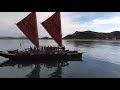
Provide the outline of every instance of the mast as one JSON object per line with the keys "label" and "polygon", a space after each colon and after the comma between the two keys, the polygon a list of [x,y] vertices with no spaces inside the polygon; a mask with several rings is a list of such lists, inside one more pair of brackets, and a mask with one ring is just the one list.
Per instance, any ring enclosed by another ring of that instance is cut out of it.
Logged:
{"label": "mast", "polygon": [[39,39],[38,34],[37,21],[36,12],[31,12],[29,15],[15,25],[19,26],[18,27],[28,38],[38,49],[39,46]]}
{"label": "mast", "polygon": [[57,12],[54,14],[49,18],[43,22],[41,23],[45,29],[52,37],[59,46],[62,47],[62,34],[61,25],[61,21],[60,12]]}

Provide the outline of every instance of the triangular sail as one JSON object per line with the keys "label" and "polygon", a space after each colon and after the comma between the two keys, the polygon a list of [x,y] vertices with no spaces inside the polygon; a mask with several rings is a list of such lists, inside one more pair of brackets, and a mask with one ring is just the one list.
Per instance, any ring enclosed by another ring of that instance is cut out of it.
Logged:
{"label": "triangular sail", "polygon": [[39,41],[38,32],[37,23],[36,12],[31,12],[29,15],[19,22],[17,24],[18,27],[28,38],[36,47],[39,47]]}
{"label": "triangular sail", "polygon": [[56,12],[56,13],[52,15],[52,16],[42,23],[43,26],[52,37],[57,43],[61,48],[62,46],[62,36],[61,27],[61,23],[60,12]]}

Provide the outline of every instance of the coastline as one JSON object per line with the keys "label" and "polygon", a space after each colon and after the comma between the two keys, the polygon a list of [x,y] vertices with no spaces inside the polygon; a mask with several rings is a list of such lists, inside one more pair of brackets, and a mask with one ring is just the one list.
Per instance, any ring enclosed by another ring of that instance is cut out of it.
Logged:
{"label": "coastline", "polygon": [[96,39],[64,39],[62,40],[75,41],[88,42],[120,42],[120,40],[115,40],[111,39],[107,40],[106,39],[102,40]]}
{"label": "coastline", "polygon": [[[110,39],[62,39],[62,40],[75,41],[90,41],[99,42],[97,41],[104,42],[120,42],[120,39],[116,40]],[[0,38],[0,40],[29,40],[26,38],[21,38],[23,39],[19,38]],[[52,39],[38,39],[41,40],[54,40]]]}

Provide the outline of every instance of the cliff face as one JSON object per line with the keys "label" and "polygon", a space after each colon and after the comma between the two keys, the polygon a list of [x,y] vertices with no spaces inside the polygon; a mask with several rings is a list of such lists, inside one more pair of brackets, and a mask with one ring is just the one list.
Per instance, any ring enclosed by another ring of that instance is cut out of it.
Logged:
{"label": "cliff face", "polygon": [[115,31],[110,33],[102,33],[90,31],[80,32],[76,31],[76,32],[70,35],[65,36],[64,39],[120,39],[120,32],[119,31]]}

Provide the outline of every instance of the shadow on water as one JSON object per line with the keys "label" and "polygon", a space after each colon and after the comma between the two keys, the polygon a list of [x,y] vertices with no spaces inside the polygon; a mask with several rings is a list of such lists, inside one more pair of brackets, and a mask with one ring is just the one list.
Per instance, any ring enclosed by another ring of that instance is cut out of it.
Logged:
{"label": "shadow on water", "polygon": [[111,42],[111,45],[114,46],[120,46],[120,42]]}
{"label": "shadow on water", "polygon": [[[9,60],[7,61],[6,61],[0,64],[0,67],[10,67],[8,66],[12,67],[17,66],[18,70],[19,69],[26,67],[29,67],[27,66],[31,67],[34,66],[34,67],[31,72],[26,75],[25,78],[41,78],[41,70],[43,66],[47,68],[48,69],[56,68],[55,69],[55,71],[54,72],[50,74],[48,78],[62,78],[62,68],[68,66],[69,66],[69,60],[67,61],[65,60],[61,61],[63,60],[57,61],[38,61],[34,62],[32,61],[28,62],[24,62],[23,59],[21,63],[21,61],[17,61]],[[81,59],[78,60],[81,61]]]}
{"label": "shadow on water", "polygon": [[31,71],[33,72],[30,72],[27,76],[26,74],[26,78],[40,78],[40,68],[41,70],[40,65],[35,65],[35,68]]}
{"label": "shadow on water", "polygon": [[[0,64],[0,67],[16,67],[16,65],[18,70],[29,66],[29,67],[34,66],[34,68],[32,68],[32,71],[24,75],[26,76],[23,77],[28,78],[42,78],[43,71],[42,73],[43,66],[44,67],[48,69],[52,69],[55,70],[49,73],[51,74],[47,74],[47,78],[61,78],[65,77],[62,75],[65,75],[64,71],[64,67],[69,67],[68,69],[70,68],[74,71],[71,71],[76,73],[77,74],[69,73],[69,75],[71,75],[75,78],[77,77],[92,78],[90,77],[94,78],[98,77],[99,78],[103,77],[107,78],[111,77],[115,78],[113,77],[120,77],[120,65],[104,61],[96,60],[94,58],[90,58],[94,60],[89,60],[85,57],[82,62],[80,61],[82,60],[74,61],[76,62],[66,61],[53,61],[49,62],[51,61],[39,62],[17,62],[9,60],[4,62]],[[75,67],[77,67],[75,71],[74,70]],[[87,60],[84,61],[84,59],[85,59]],[[70,76],[65,76],[68,77]]]}

